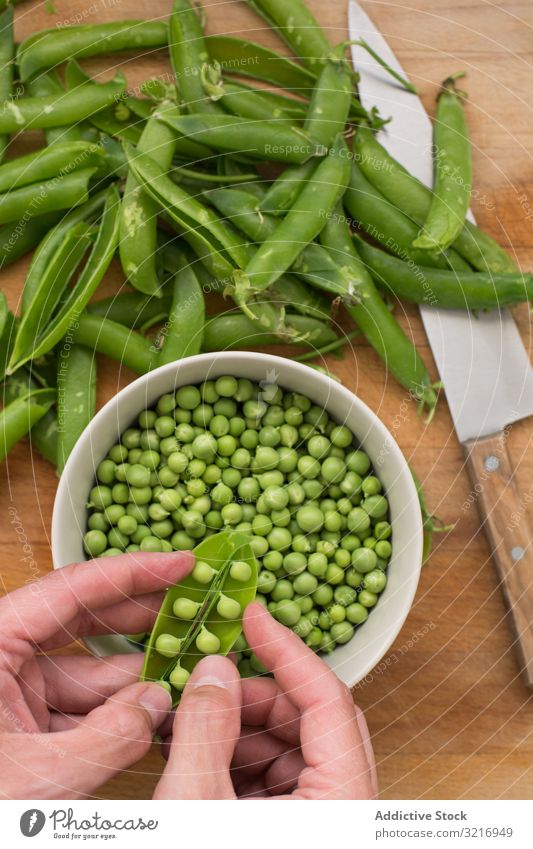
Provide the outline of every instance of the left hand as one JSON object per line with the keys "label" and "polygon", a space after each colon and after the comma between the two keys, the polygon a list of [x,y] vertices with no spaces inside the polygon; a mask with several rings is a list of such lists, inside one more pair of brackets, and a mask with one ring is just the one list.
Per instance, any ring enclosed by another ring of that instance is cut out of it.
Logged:
{"label": "left hand", "polygon": [[68,566],[0,599],[0,751],[1,797],[12,799],[84,798],[116,774],[134,764],[148,752],[154,732],[169,715],[171,696],[158,684],[136,683],[142,661],[141,653],[100,658],[78,656],[44,655],[39,652],[60,648],[83,636],[111,633],[136,633],[151,629],[166,587],[182,579],[192,568],[195,559],[188,551],[163,554],[129,554]]}

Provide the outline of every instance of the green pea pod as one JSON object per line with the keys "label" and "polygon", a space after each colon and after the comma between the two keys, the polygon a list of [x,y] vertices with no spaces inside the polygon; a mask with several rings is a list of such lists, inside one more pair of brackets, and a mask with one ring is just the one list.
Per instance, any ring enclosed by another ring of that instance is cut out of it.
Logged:
{"label": "green pea pod", "polygon": [[13,347],[9,368],[11,372],[17,368],[20,361],[25,361],[26,354],[45,331],[61,300],[65,295],[67,287],[93,240],[95,232],[93,226],[80,221],[67,231],[44,270],[38,286],[35,291],[30,305],[21,318]]}
{"label": "green pea pod", "polygon": [[[57,416],[55,410],[51,407],[32,427],[29,435],[32,448],[36,448],[43,458],[56,465],[57,449]],[[4,383],[4,403],[8,404],[17,399],[26,397],[29,393],[40,388],[29,372],[23,368],[7,378]]]}
{"label": "green pea pod", "polygon": [[4,268],[26,254],[35,247],[58,221],[62,214],[59,211],[32,217],[25,221],[13,222],[0,228],[0,269]]}
{"label": "green pea pod", "polygon": [[145,296],[136,292],[125,292],[95,301],[87,305],[86,310],[88,314],[115,321],[131,329],[147,329],[155,324],[165,321],[168,316],[171,306],[171,297],[156,298],[151,296]]}
{"label": "green pea pod", "polygon": [[62,337],[66,335],[95,291],[110,263],[118,244],[119,217],[120,199],[116,186],[111,185],[106,193],[106,200],[94,246],[82,271],[57,313],[42,335],[35,339],[33,345],[23,354],[17,363],[13,356],[9,367],[13,370],[29,359],[34,359],[51,350]]}
{"label": "green pea pod", "polygon": [[100,212],[105,202],[106,194],[104,190],[90,198],[86,203],[79,206],[61,218],[58,224],[49,231],[35,252],[27,273],[22,294],[21,309],[22,316],[26,313],[33,301],[36,292],[57,248],[61,244],[66,233],[80,222],[91,222]]}
{"label": "green pea pod", "polygon": [[[44,134],[47,144],[51,145],[60,142],[74,142],[84,140],[94,142],[98,140],[98,131],[87,121],[75,123],[59,127],[51,127],[44,130]],[[50,95],[60,95],[64,93],[64,88],[59,79],[55,70],[50,70],[25,85],[25,91],[34,98],[46,97]]]}
{"label": "green pea pod", "polygon": [[118,75],[115,79],[107,83],[100,84],[90,83],[76,89],[68,90],[62,93],[39,97],[26,97],[6,102],[0,110],[0,133],[13,133],[28,129],[44,129],[61,126],[82,121],[115,101],[123,93],[126,83],[122,75]]}
{"label": "green pea pod", "polygon": [[12,159],[7,163],[0,165],[0,192],[9,192],[32,183],[41,183],[50,178],[60,175],[64,175],[82,168],[102,167],[103,159],[103,153],[101,147],[86,141],[62,142],[44,148],[28,155]]}
{"label": "green pea pod", "polygon": [[[121,207],[119,253],[124,272],[133,286],[145,294],[160,296],[161,286],[156,267],[157,237],[157,219],[159,204],[143,190],[134,173],[130,170],[126,182]],[[152,116],[147,122],[137,145],[137,153],[149,155],[165,173],[171,167],[176,139],[173,131],[156,117]],[[174,104],[162,104],[158,108],[158,116],[168,108],[175,108]]]}
{"label": "green pea pod", "polygon": [[137,154],[130,146],[124,145],[131,169],[145,190],[171,217],[183,232],[187,241],[202,256],[206,250],[210,251],[214,273],[224,277],[231,274],[235,264],[239,267],[244,267],[248,260],[249,251],[235,233],[210,210],[180,187],[176,185],[160,166],[147,154]]}
{"label": "green pea pod", "polygon": [[[279,345],[280,341],[279,337],[271,333],[259,331],[257,325],[241,312],[229,311],[208,319],[204,328],[202,350],[206,352],[214,351],[251,349],[262,346]],[[309,316],[294,314],[286,314],[285,321],[288,329],[294,331],[293,335],[295,340],[294,344],[319,349],[337,340],[337,336],[332,328],[320,320]]]}
{"label": "green pea pod", "polygon": [[12,312],[8,308],[4,293],[0,293],[0,380],[3,380],[11,354],[16,333],[16,327],[17,321]]}
{"label": "green pea pod", "polygon": [[[13,11],[10,5],[0,12],[0,102],[7,102],[12,95],[13,79],[14,42],[13,35]],[[1,162],[10,139],[3,133],[0,137],[0,162]]]}
{"label": "green pea pod", "polygon": [[324,31],[303,0],[275,0],[246,0],[247,4],[271,25],[286,42],[307,68],[314,71],[331,52],[332,48]]}
{"label": "green pea pod", "polygon": [[138,374],[144,374],[156,366],[158,361],[158,350],[150,340],[115,321],[95,315],[83,314],[79,319],[73,335],[75,342],[103,354],[129,368]]}
{"label": "green pea pod", "polygon": [[[342,58],[332,58],[327,60],[314,87],[303,128],[304,132],[328,149],[338,133],[343,132],[350,109],[351,99],[351,70]],[[283,214],[292,206],[307,180],[311,178],[314,167],[309,163],[297,166],[289,166],[272,185],[267,192],[261,206],[261,210],[277,215]]]}
{"label": "green pea pod", "polygon": [[223,184],[240,184],[259,179],[258,173],[246,173],[235,175],[216,174],[216,173],[189,168],[182,166],[176,166],[171,170],[171,175],[174,180],[179,183],[183,182],[197,184],[200,186],[204,183],[212,185]]}
{"label": "green pea pod", "polygon": [[397,380],[418,400],[427,406],[430,418],[435,409],[437,398],[428,372],[423,361],[409,338],[405,334],[388,308],[375,286],[372,278],[354,247],[349,226],[339,210],[338,214],[330,218],[320,235],[321,243],[331,251],[336,262],[346,268],[347,273],[352,275],[361,297],[360,302],[346,308],[371,345]]}
{"label": "green pea pod", "polygon": [[224,73],[255,79],[270,83],[282,89],[297,91],[310,89],[315,85],[316,74],[277,52],[260,44],[233,36],[221,35],[209,35],[205,41],[211,59],[219,64]]}
{"label": "green pea pod", "polygon": [[[377,140],[373,132],[365,127],[359,127],[354,139],[354,153],[360,169],[368,180],[393,204],[416,223],[422,225],[426,218],[431,205],[432,191],[416,179],[399,163],[395,160]],[[478,271],[506,272],[514,272],[518,270],[515,262],[492,238],[469,221],[465,221],[464,227],[454,241],[453,248]]]}
{"label": "green pea pod", "polygon": [[460,74],[451,77],[444,81],[438,100],[434,129],[435,171],[435,185],[430,207],[421,232],[413,243],[413,247],[426,250],[439,249],[444,250],[452,244],[463,229],[470,202],[472,179],[471,150],[467,124],[462,104],[463,94],[458,91],[455,85],[455,80]]}
{"label": "green pea pod", "polygon": [[485,309],[498,309],[505,306],[533,300],[533,274],[522,273],[494,274],[483,272],[455,272],[423,266],[414,266],[403,262],[366,243],[355,235],[354,237],[359,254],[378,283],[399,298],[412,302],[443,308],[476,310]]}
{"label": "green pea pod", "polygon": [[87,202],[89,191],[89,182],[96,172],[96,168],[83,168],[61,176],[57,176],[49,180],[21,187],[0,195],[0,224],[24,219],[36,214],[43,214],[58,210],[69,209]]}
{"label": "green pea pod", "polygon": [[163,342],[159,357],[159,365],[173,362],[200,352],[205,318],[205,306],[202,288],[192,267],[183,259],[182,266],[175,276],[172,304],[163,332]]}
{"label": "green pea pod", "polygon": [[220,102],[227,111],[235,115],[256,120],[267,120],[292,122],[304,119],[306,112],[306,105],[302,102],[270,92],[264,92],[260,90],[255,90],[242,84],[237,84],[230,81],[224,80],[223,91]]}
{"label": "green pea pod", "polygon": [[300,129],[267,121],[241,119],[235,116],[224,114],[203,114],[165,115],[161,118],[179,134],[187,137],[198,143],[207,145],[219,151],[237,153],[263,160],[271,160],[285,162],[303,163],[311,158],[323,155],[325,151],[311,138]]}
{"label": "green pea pod", "polygon": [[148,51],[160,47],[166,47],[168,39],[168,29],[165,21],[126,20],[100,24],[86,24],[41,30],[22,41],[17,50],[17,62],[21,80],[26,82],[49,68],[53,68],[74,56],[78,59],[127,50],[137,50]]}
{"label": "green pea pod", "polygon": [[[147,645],[144,662],[140,677],[141,681],[167,680],[178,662],[183,669],[190,673],[205,654],[196,647],[196,640],[203,627],[219,641],[217,655],[227,655],[242,632],[242,611],[255,599],[257,582],[258,564],[253,554],[247,535],[234,531],[224,531],[203,540],[194,550],[197,562],[205,562],[215,572],[210,585],[199,583],[191,574],[167,591]],[[182,642],[182,650],[173,658],[165,657],[156,650],[157,639],[163,634],[169,634]],[[177,599],[188,599],[199,606],[197,617],[191,620],[180,619],[174,615],[173,608]],[[238,603],[241,609],[241,615],[234,619],[225,619],[216,611],[221,593]],[[250,575],[245,581],[234,580],[230,572],[232,564],[237,561],[249,565]],[[179,702],[180,690],[172,687],[173,704]]]}
{"label": "green pea pod", "polygon": [[351,218],[357,221],[369,236],[402,259],[442,269],[449,268],[459,271],[467,271],[470,267],[455,251],[449,250],[445,253],[438,251],[421,251],[412,246],[418,232],[418,226],[385,198],[363,175],[355,161],[352,165],[349,184],[344,197],[344,204]]}
{"label": "green pea pod", "polygon": [[19,442],[46,413],[57,397],[55,390],[47,389],[41,389],[30,392],[26,395],[11,402],[0,411],[0,461],[4,460],[9,451]]}
{"label": "green pea pod", "polygon": [[276,281],[292,264],[305,246],[315,238],[323,227],[328,216],[344,192],[350,175],[350,162],[347,149],[343,138],[339,133],[329,154],[317,167],[312,180],[303,189],[285,218],[279,223],[271,237],[260,246],[247,266],[244,275],[236,275],[236,297],[246,302],[252,293],[263,290]]}
{"label": "green pea pod", "polygon": [[83,431],[93,418],[96,408],[96,360],[93,352],[78,344],[73,344],[71,339],[66,339],[59,347],[57,355],[57,407],[58,429],[57,452],[57,473],[61,475],[67,459]]}
{"label": "green pea pod", "polygon": [[183,100],[190,112],[204,112],[220,113],[220,109],[206,94],[202,80],[202,74],[205,68],[209,66],[209,55],[204,38],[203,30],[196,12],[188,0],[175,0],[169,23],[169,47],[172,69]]}

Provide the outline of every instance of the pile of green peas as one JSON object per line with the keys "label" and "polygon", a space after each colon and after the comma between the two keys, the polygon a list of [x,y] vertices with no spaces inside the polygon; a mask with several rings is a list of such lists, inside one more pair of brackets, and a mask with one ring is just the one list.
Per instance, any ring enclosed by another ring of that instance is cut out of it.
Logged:
{"label": "pile of green peas", "polygon": [[[191,550],[204,538],[229,527],[249,534],[253,553],[259,562],[258,599],[281,623],[289,627],[316,651],[328,652],[352,639],[356,627],[364,623],[387,583],[386,569],[392,552],[388,502],[367,454],[356,445],[352,432],[329,417],[326,411],[301,394],[282,390],[279,386],[224,376],[162,395],[153,408],[142,411],[133,426],[127,429],[96,470],[97,482],[89,494],[88,528],[83,543],[89,557],[110,556],[121,552]],[[263,671],[242,637],[235,646],[243,676]]]}

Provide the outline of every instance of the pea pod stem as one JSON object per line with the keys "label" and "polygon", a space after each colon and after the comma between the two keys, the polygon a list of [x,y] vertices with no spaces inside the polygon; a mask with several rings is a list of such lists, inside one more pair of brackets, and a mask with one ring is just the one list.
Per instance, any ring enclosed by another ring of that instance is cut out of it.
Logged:
{"label": "pea pod stem", "polygon": [[4,460],[9,451],[19,442],[46,413],[54,402],[56,395],[55,390],[47,389],[39,389],[29,392],[24,396],[18,398],[5,406],[0,413],[0,462]]}
{"label": "pea pod stem", "polygon": [[96,407],[96,362],[94,353],[85,347],[67,340],[59,347],[57,355],[57,416],[58,424],[57,447],[57,473],[61,475],[67,459],[83,431],[93,418]]}
{"label": "pea pod stem", "polygon": [[355,329],[350,332],[341,336],[337,339],[321,348],[297,356],[295,360],[299,362],[306,362],[322,355],[336,352],[358,336],[360,335],[359,329]]}
{"label": "pea pod stem", "polygon": [[456,272],[405,263],[368,244],[354,234],[355,245],[362,259],[379,285],[401,299],[420,304],[424,304],[447,309],[498,309],[508,305],[529,301],[533,301],[533,275],[524,273],[494,274],[483,272]]}
{"label": "pea pod stem", "polygon": [[[431,204],[432,193],[430,189],[415,178],[387,152],[370,129],[360,126],[354,138],[354,153],[359,167],[366,178],[386,199],[420,226],[426,218]],[[513,272],[519,270],[511,258],[493,239],[470,222],[466,220],[463,228],[454,241],[453,248],[478,271]]]}
{"label": "pea pod stem", "polygon": [[456,75],[444,81],[438,100],[434,129],[435,171],[435,184],[430,206],[421,231],[413,243],[414,247],[427,250],[437,248],[443,250],[449,247],[463,230],[470,201],[472,180],[472,170],[471,151],[467,125],[462,103],[463,94],[458,91],[455,85]]}

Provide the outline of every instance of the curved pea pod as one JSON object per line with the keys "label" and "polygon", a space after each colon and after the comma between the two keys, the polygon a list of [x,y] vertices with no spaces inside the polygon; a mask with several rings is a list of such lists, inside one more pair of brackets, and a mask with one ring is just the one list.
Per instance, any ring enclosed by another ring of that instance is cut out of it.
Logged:
{"label": "curved pea pod", "polygon": [[37,214],[41,214],[74,207],[87,201],[89,194],[89,182],[96,172],[96,168],[83,168],[61,176],[57,176],[44,182],[34,183],[0,194],[0,224],[23,219],[24,216],[31,217],[33,210]]}
{"label": "curved pea pod", "polygon": [[6,102],[0,110],[0,133],[14,133],[28,129],[46,129],[52,127],[58,127],[82,121],[115,101],[125,90],[126,83],[123,75],[117,75],[115,79],[104,84],[88,83],[81,88],[64,91],[66,92],[40,97],[25,97]]}
{"label": "curved pea pod", "polygon": [[293,50],[297,56],[302,57],[302,61],[305,66],[312,70],[316,69],[333,49],[324,31],[303,0],[246,0],[247,4],[271,25]]}
{"label": "curved pea pod", "polygon": [[175,276],[172,304],[167,320],[162,332],[163,340],[158,365],[162,365],[199,353],[201,348],[205,315],[204,293],[196,275],[190,264],[183,257],[182,266]]}
{"label": "curved pea pod", "polygon": [[[196,639],[204,626],[219,641],[219,647],[216,654],[227,655],[242,632],[242,610],[255,599],[256,591],[258,566],[249,544],[249,536],[233,531],[224,531],[204,539],[194,550],[197,562],[206,562],[214,572],[210,584],[199,583],[191,574],[168,590],[149,638],[140,680],[145,681],[167,680],[178,662],[189,674],[204,655],[196,646]],[[156,650],[156,641],[163,634],[169,634],[181,641],[180,651],[172,658],[165,657]],[[221,593],[237,602],[241,609],[241,615],[233,619],[223,619],[217,611],[217,606]],[[174,604],[179,599],[187,599],[199,606],[197,614],[192,620],[180,619],[174,615]],[[250,568],[250,575],[245,581],[238,581],[230,575],[230,568],[235,561],[244,561]],[[180,693],[174,687],[172,691],[174,704],[179,701]]]}
{"label": "curved pea pod", "polygon": [[7,454],[17,442],[21,440],[32,428],[44,416],[56,399],[56,391],[51,389],[39,389],[28,393],[24,396],[16,399],[3,408],[0,414],[0,461],[4,460]]}
{"label": "curved pea pod", "polygon": [[267,91],[256,90],[246,85],[224,80],[222,96],[220,100],[225,109],[235,115],[246,118],[263,120],[288,121],[302,120],[306,113],[306,106],[304,102]]}
{"label": "curved pea pod", "polygon": [[75,55],[77,59],[103,54],[129,50],[150,50],[168,45],[168,27],[165,21],[126,20],[102,24],[86,24],[41,30],[22,41],[17,50],[17,62],[22,82],[26,82],[48,68],[53,68]]}
{"label": "curved pea pod", "polygon": [[[55,409],[51,406],[44,415],[33,426],[29,434],[31,447],[36,448],[43,457],[54,465],[56,464],[57,452],[58,421]],[[41,388],[27,370],[23,369],[6,378],[4,385],[4,393],[3,400],[6,405],[18,399],[26,397],[30,393]]]}
{"label": "curved pea pod", "polygon": [[118,244],[120,198],[116,186],[112,184],[106,192],[106,201],[93,248],[84,267],[74,285],[62,302],[57,312],[41,334],[25,347],[16,343],[8,370],[13,371],[28,360],[36,358],[50,351],[69,330],[75,329],[80,314],[98,286],[111,261]]}
{"label": "curved pea pod", "polygon": [[[274,334],[259,330],[257,324],[247,317],[243,312],[229,311],[209,318],[204,328],[202,351],[234,350],[253,348],[258,346],[279,345],[281,341],[279,337]],[[289,333],[293,331],[294,344],[311,347],[315,349],[319,349],[337,340],[337,336],[332,328],[318,319],[307,315],[285,314],[285,322]]]}
{"label": "curved pea pod", "polygon": [[175,0],[169,23],[169,49],[172,68],[183,100],[190,112],[207,112],[220,113],[220,109],[205,93],[202,77],[209,66],[209,56],[205,41],[202,27],[196,11],[188,0]]}
{"label": "curved pea pod", "polygon": [[57,471],[60,476],[71,452],[82,433],[93,417],[96,409],[96,380],[97,370],[94,352],[78,344],[74,344],[68,339],[58,348],[57,361],[57,415],[59,423],[57,445]]}
{"label": "curved pea pod", "polygon": [[224,114],[199,114],[181,115],[166,115],[162,117],[177,133],[216,150],[241,154],[264,160],[274,160],[284,162],[303,163],[313,157],[323,156],[325,152],[320,144],[305,134],[301,129],[267,121],[242,119],[236,116]]}
{"label": "curved pea pod", "polygon": [[171,297],[156,298],[151,296],[146,296],[136,292],[124,292],[87,304],[86,313],[116,322],[129,328],[145,330],[167,318],[171,307]]}
{"label": "curved pea pod", "polygon": [[103,154],[101,147],[86,141],[81,140],[72,142],[60,142],[24,156],[12,159],[7,163],[0,165],[0,192],[9,192],[32,183],[41,183],[48,179],[58,175],[62,176],[81,169],[99,167],[103,164]]}
{"label": "curved pea pod", "polygon": [[151,340],[117,322],[98,315],[81,314],[73,335],[75,342],[90,348],[115,360],[139,374],[144,374],[156,366],[158,361],[158,351]]}
{"label": "curved pea pod", "polygon": [[[12,90],[13,82],[14,38],[13,37],[13,10],[9,5],[4,9],[0,9],[0,102],[5,102],[10,98]],[[7,135],[2,134],[0,137],[0,162],[8,145],[9,140]]]}
{"label": "curved pea pod", "polygon": [[[371,184],[382,193],[384,197],[420,226],[426,218],[431,204],[432,194],[430,189],[410,174],[400,163],[395,160],[377,140],[369,128],[359,127],[355,136],[353,150],[360,169]],[[516,272],[519,268],[509,255],[487,234],[467,220],[453,244],[454,249],[478,271],[506,272]]]}
{"label": "curved pea pod", "polygon": [[314,87],[316,75],[307,69],[279,53],[258,43],[232,36],[222,35],[209,35],[205,40],[210,58],[218,63],[225,73],[261,80],[288,90],[305,90]]}

